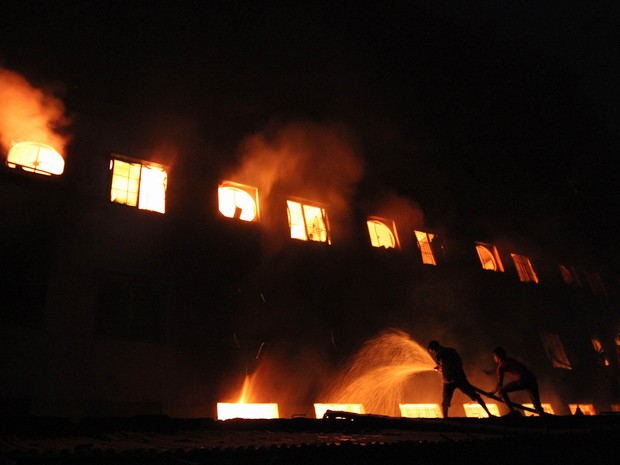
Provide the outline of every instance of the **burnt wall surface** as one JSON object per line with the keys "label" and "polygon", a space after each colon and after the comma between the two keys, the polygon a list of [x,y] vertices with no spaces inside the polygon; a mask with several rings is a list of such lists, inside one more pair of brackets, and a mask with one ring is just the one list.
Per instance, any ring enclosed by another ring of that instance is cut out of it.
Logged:
{"label": "burnt wall surface", "polygon": [[[0,406],[5,413],[61,416],[159,414],[184,417],[213,417],[216,402],[229,400],[241,386],[244,375],[267,363],[271,365],[269,396],[283,395],[289,404],[285,416],[310,407],[341,366],[370,338],[389,326],[401,329],[422,345],[434,338],[460,350],[473,383],[489,387],[494,384],[491,349],[499,344],[528,364],[539,375],[543,398],[551,398],[562,414],[568,403],[593,403],[601,411],[620,401],[614,339],[618,331],[617,279],[599,260],[593,261],[606,284],[607,295],[596,295],[587,287],[563,283],[555,260],[561,252],[548,247],[544,252],[519,238],[508,241],[517,253],[532,256],[541,283],[521,283],[510,259],[511,248],[499,250],[506,269],[504,274],[481,270],[473,241],[510,237],[503,230],[493,237],[468,237],[459,231],[443,232],[437,266],[423,265],[416,244],[404,239],[402,250],[372,249],[366,235],[364,219],[369,213],[352,204],[351,226],[347,233],[334,229],[332,245],[292,240],[288,237],[285,195],[271,195],[267,230],[261,223],[244,223],[222,217],[217,210],[217,181],[212,174],[203,184],[187,184],[170,173],[167,212],[162,215],[108,202],[107,157],[101,157],[64,177],[42,177],[4,168],[0,175],[2,227],[0,231],[0,275],[3,303],[0,321],[2,348]],[[559,334],[573,369],[552,368],[541,341],[540,333]],[[590,341],[593,336],[601,341],[610,365],[604,367]],[[583,257],[560,257],[569,262]]]}

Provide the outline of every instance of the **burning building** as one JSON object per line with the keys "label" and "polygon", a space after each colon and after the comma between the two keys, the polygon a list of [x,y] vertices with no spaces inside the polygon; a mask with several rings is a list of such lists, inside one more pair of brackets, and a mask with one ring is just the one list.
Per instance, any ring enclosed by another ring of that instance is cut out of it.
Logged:
{"label": "burning building", "polygon": [[[344,128],[295,123],[243,140],[238,161],[221,170],[199,169],[186,160],[160,153],[142,156],[95,149],[89,154],[65,152],[66,138],[52,139],[62,118],[55,112],[42,132],[3,132],[2,167],[0,173],[2,258],[0,266],[3,307],[0,317],[3,345],[0,411],[20,415],[84,416],[162,414],[178,417],[212,417],[236,404],[253,404],[269,410],[258,415],[313,416],[333,405],[357,412],[412,416],[435,416],[440,395],[439,381],[422,346],[431,338],[459,348],[472,383],[489,389],[494,383],[491,349],[501,344],[538,374],[543,403],[556,413],[608,411],[620,403],[618,356],[620,349],[617,277],[601,264],[544,250],[506,231],[488,231],[484,237],[470,237],[428,222],[414,199],[361,191],[364,166]],[[468,399],[455,396],[454,415],[467,415]]]}

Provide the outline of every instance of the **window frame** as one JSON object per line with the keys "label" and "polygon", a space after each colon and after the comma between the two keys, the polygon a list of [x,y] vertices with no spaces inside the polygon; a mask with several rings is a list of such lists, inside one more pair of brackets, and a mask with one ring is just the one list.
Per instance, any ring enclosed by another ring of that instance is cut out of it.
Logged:
{"label": "window frame", "polygon": [[[137,159],[114,153],[110,155],[109,172],[109,183],[108,196],[110,203],[123,205],[143,211],[147,211],[162,214],[166,214],[166,196],[168,184],[168,168],[161,164]],[[146,192],[142,192],[143,186],[143,172],[145,169],[150,170],[157,170],[163,172],[164,176],[163,181],[163,192],[157,192],[163,194],[162,209],[157,209],[151,207],[153,206],[149,204],[147,199],[147,206],[141,206],[141,199],[145,196]],[[129,165],[129,170],[133,166],[138,165],[140,170],[137,180],[127,175],[128,185],[131,180],[137,181],[137,192],[135,192],[135,202],[127,200],[132,192],[129,187],[125,190],[113,187],[116,180],[125,176],[118,174],[116,176],[115,171],[116,162],[124,163]],[[114,199],[115,192],[124,193],[126,201],[119,201]]]}
{"label": "window frame", "polygon": [[[288,197],[286,200],[288,224],[289,226],[289,234],[292,239],[305,242],[321,243],[329,245],[332,245],[331,231],[326,206],[318,202],[308,201],[307,200],[293,197]],[[306,219],[306,207],[312,209],[320,209],[322,222],[324,226],[325,240],[312,239],[309,233],[310,227]],[[303,220],[303,237],[294,236],[293,227],[301,228],[301,225],[292,221],[291,204],[296,204],[300,206],[300,212],[296,212],[296,215],[301,214],[300,218]]]}
{"label": "window frame", "polygon": [[[368,216],[366,219],[366,224],[370,242],[373,248],[379,248],[400,250],[401,247],[399,237],[397,231],[395,221],[376,216]],[[388,230],[391,235],[393,241],[393,245],[388,247],[382,244],[375,245],[373,239],[370,228],[370,222],[374,223],[378,223],[384,226]]]}

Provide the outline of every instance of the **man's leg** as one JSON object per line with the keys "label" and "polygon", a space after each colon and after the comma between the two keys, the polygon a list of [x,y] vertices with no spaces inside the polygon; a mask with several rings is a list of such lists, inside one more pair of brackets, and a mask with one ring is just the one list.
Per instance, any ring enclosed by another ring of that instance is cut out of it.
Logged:
{"label": "man's leg", "polygon": [[460,390],[470,397],[470,399],[476,401],[482,407],[489,417],[493,416],[489,410],[484,400],[476,390],[473,385],[472,385],[467,381],[465,381],[459,386]]}
{"label": "man's leg", "polygon": [[538,386],[536,381],[528,383],[527,390],[528,394],[534,406],[534,408],[540,416],[545,413],[540,400],[540,396]]}
{"label": "man's leg", "polygon": [[443,418],[448,418],[448,411],[451,404],[451,400],[453,396],[456,385],[455,383],[443,383],[442,402],[442,412]]}
{"label": "man's leg", "polygon": [[512,382],[508,383],[500,388],[498,392],[499,395],[511,413],[516,412],[508,395],[509,392],[513,392],[516,391],[525,389],[517,380]]}

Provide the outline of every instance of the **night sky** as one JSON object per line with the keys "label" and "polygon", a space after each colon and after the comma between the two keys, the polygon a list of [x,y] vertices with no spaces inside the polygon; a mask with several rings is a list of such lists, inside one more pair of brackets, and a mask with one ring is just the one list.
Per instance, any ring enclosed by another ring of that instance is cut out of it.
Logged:
{"label": "night sky", "polygon": [[360,154],[367,162],[364,186],[385,185],[423,205],[428,224],[479,234],[488,222],[540,241],[585,238],[601,256],[620,258],[614,227],[619,205],[617,153],[620,148],[620,87],[619,9],[614,2],[491,2],[486,6],[454,1],[360,2],[280,2],[50,1],[8,0],[0,5],[0,65],[24,75],[33,85],[49,88],[64,102],[72,122],[69,158],[90,150],[115,151],[138,157],[157,141],[168,140],[189,157],[207,156],[214,166],[233,162],[241,139],[275,124],[298,121],[347,124],[355,135]]}

